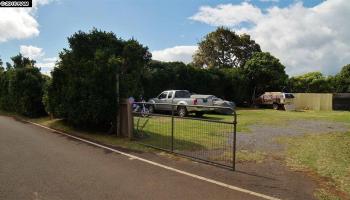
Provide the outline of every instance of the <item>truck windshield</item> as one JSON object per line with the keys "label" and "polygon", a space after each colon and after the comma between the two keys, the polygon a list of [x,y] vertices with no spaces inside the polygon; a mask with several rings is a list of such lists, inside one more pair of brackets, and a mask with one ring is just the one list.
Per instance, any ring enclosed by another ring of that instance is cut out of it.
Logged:
{"label": "truck windshield", "polygon": [[187,91],[176,91],[175,94],[175,98],[190,98],[191,94]]}

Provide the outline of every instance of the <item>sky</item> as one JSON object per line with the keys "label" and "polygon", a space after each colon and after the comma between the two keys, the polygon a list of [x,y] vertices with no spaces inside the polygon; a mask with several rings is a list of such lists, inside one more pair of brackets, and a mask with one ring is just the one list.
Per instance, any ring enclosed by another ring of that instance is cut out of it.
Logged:
{"label": "sky", "polygon": [[68,48],[67,37],[80,30],[89,31],[94,27],[102,30],[114,32],[117,36],[126,39],[134,38],[147,47],[152,53],[154,59],[165,61],[182,61],[186,63],[191,62],[193,53],[196,51],[198,42],[202,40],[205,35],[214,30],[219,26],[225,26],[239,34],[247,33],[261,46],[262,50],[270,52],[284,64],[289,75],[297,75],[312,71],[320,71],[326,75],[332,75],[336,73],[346,64],[350,64],[350,27],[347,22],[350,17],[350,0],[344,0],[231,0],[133,0],[101,0],[97,1],[83,0],[33,0],[33,8],[0,8],[0,56],[3,61],[9,62],[11,57],[19,53],[36,60],[43,73],[48,73],[52,70],[60,52],[64,48]]}

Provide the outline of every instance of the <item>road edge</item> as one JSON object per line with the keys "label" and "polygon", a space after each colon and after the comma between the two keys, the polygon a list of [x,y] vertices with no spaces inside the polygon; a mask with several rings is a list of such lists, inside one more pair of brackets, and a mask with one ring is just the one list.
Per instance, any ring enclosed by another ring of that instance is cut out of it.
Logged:
{"label": "road edge", "polygon": [[133,160],[138,160],[149,164],[155,166],[171,171],[184,175],[200,180],[217,185],[223,187],[236,191],[240,192],[265,199],[270,200],[281,200],[281,199],[271,196],[256,192],[246,189],[231,185],[218,181],[194,174],[181,170],[162,164],[149,160],[130,154],[110,147],[91,141],[88,139],[79,137],[72,134],[66,133],[62,131],[45,126],[40,124],[23,119],[20,119],[30,124],[58,133],[67,137],[69,137],[91,145],[117,153],[125,156]]}

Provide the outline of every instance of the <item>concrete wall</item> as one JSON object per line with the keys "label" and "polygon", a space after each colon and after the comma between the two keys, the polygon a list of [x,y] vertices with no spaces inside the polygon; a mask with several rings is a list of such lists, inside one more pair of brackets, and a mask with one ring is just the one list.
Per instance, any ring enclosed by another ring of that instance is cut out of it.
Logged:
{"label": "concrete wall", "polygon": [[295,108],[298,110],[305,110],[326,111],[330,111],[332,110],[333,102],[333,94],[327,93],[294,93],[295,98],[294,101]]}

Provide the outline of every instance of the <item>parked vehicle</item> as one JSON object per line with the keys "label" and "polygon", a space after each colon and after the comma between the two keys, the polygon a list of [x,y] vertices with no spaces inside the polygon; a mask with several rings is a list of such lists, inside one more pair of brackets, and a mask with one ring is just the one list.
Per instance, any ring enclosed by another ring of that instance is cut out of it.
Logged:
{"label": "parked vehicle", "polygon": [[294,95],[290,93],[276,92],[265,92],[265,93],[256,99],[254,101],[254,105],[259,107],[260,106],[271,106],[276,110],[281,109],[285,109],[285,106],[293,104]]}
{"label": "parked vehicle", "polygon": [[161,111],[172,111],[172,105],[176,104],[175,105],[174,109],[177,114],[181,117],[185,117],[190,113],[194,113],[198,116],[202,116],[205,112],[207,112],[214,110],[211,108],[199,107],[195,107],[195,105],[204,106],[210,106],[212,105],[207,98],[201,97],[196,97],[186,90],[168,90],[163,92],[155,98],[150,99],[148,103],[153,103],[148,108],[150,112]]}
{"label": "parked vehicle", "polygon": [[214,112],[221,114],[232,114],[232,113],[235,108],[236,107],[234,102],[224,100],[213,95],[193,95],[190,97],[195,98],[204,98],[208,100],[209,105],[214,106],[227,107],[225,108],[214,108]]}

